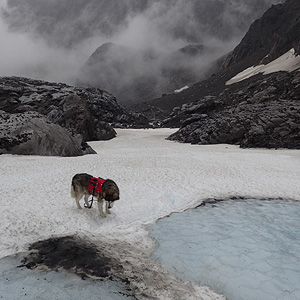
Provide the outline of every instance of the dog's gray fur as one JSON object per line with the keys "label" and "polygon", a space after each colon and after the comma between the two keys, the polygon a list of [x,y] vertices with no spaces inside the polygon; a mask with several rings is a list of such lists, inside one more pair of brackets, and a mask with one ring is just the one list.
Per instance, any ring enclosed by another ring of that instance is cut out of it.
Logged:
{"label": "dog's gray fur", "polygon": [[[106,179],[102,186],[102,194],[96,191],[93,196],[97,199],[98,207],[100,216],[105,217],[107,216],[103,211],[103,202],[106,201],[106,213],[110,215],[110,208],[112,208],[114,201],[119,200],[119,189],[117,185],[114,181],[110,179]],[[79,201],[84,195],[84,200],[87,207],[89,207],[89,203],[88,199],[91,194],[90,193],[88,188],[90,181],[93,176],[85,173],[77,174],[72,178],[71,191],[71,196],[75,199],[78,209],[82,208]]]}

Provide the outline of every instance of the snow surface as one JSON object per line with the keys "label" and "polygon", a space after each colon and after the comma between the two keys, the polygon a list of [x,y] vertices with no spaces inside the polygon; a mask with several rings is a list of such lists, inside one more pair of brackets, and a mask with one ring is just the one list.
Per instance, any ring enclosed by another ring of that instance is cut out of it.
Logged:
{"label": "snow surface", "polygon": [[[174,129],[137,130],[133,129],[119,129],[117,138],[107,141],[89,143],[98,154],[66,158],[56,157],[0,155],[0,188],[1,192],[0,229],[0,258],[19,252],[26,251],[30,243],[51,237],[78,234],[87,236],[95,241],[105,240],[111,243],[129,245],[132,249],[122,256],[122,252],[114,249],[128,269],[128,276],[132,276],[131,281],[137,280],[136,287],[140,294],[147,293],[162,299],[176,299],[173,293],[189,293],[189,299],[223,299],[208,289],[190,285],[178,281],[150,261],[145,262],[150,273],[137,278],[133,272],[143,272],[145,254],[150,254],[154,247],[153,241],[149,237],[145,226],[173,212],[179,212],[198,205],[204,200],[210,198],[226,199],[236,196],[243,196],[249,198],[287,198],[296,200],[300,199],[300,150],[287,150],[241,149],[237,146],[223,145],[208,145],[204,146],[183,144],[165,140],[167,136],[174,132]],[[82,172],[115,180],[120,188],[120,199],[113,207],[112,214],[104,218],[99,218],[97,208],[78,210],[74,200],[70,196],[70,184],[74,174]],[[159,273],[164,274],[164,280],[160,280]],[[141,280],[150,280],[141,284]],[[166,290],[166,286],[170,286],[170,290]]]}
{"label": "snow surface", "polygon": [[235,76],[226,82],[226,85],[234,84],[243,80],[251,77],[260,73],[264,74],[268,74],[279,71],[288,71],[290,72],[300,68],[300,55],[296,55],[295,52],[294,48],[293,48],[278,58],[265,65],[252,66],[239,73]]}
{"label": "snow surface", "polygon": [[208,204],[195,209],[191,209],[179,214],[173,214],[168,218],[164,218],[149,226],[151,235],[157,240],[158,247],[151,256],[185,280],[192,280],[204,284],[210,285],[219,292],[223,293],[229,300],[285,300],[300,299],[300,251],[300,209],[299,202],[295,201],[274,200],[266,201],[249,199],[245,200],[231,200]]}
{"label": "snow surface", "polygon": [[187,85],[179,89],[174,90],[174,93],[179,93],[189,88]]}

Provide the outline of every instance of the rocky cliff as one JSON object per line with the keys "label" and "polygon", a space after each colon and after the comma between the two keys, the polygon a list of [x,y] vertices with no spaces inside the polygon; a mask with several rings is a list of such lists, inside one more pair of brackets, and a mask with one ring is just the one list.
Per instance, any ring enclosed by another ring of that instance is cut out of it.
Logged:
{"label": "rocky cliff", "polygon": [[242,147],[285,148],[294,149],[300,149],[300,72],[295,71],[293,72],[277,72],[265,76],[259,75],[254,78],[250,78],[241,83],[229,87],[217,96],[206,96],[198,101],[194,101],[184,105],[180,108],[175,109],[173,113],[164,122],[164,126],[182,126],[179,130],[168,138],[171,140],[196,144],[236,144]]}
{"label": "rocky cliff", "polygon": [[240,68],[245,68],[253,65],[257,65],[262,63],[266,64],[274,60],[291,49],[294,48],[297,54],[300,54],[300,2],[297,0],[287,0],[285,3],[271,6],[260,19],[256,20],[250,27],[248,31],[240,43],[226,59],[223,66],[225,69],[236,68],[236,65],[241,65]]}
{"label": "rocky cliff", "polygon": [[113,96],[106,91],[94,88],[79,88],[60,83],[54,83],[17,77],[2,77],[0,81],[0,153],[34,154],[41,155],[57,155],[68,156],[88,154],[94,152],[85,142],[97,140],[107,140],[115,137],[116,133],[112,125],[124,127],[132,126],[134,127],[147,126],[148,122],[146,118],[138,114],[130,114],[121,107]]}

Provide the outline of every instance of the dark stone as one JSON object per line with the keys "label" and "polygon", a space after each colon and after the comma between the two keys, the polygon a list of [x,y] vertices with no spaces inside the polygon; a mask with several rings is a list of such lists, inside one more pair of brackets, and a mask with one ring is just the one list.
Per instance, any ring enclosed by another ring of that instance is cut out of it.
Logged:
{"label": "dark stone", "polygon": [[37,113],[33,112],[29,112],[16,114],[10,114],[0,111],[0,154],[8,154],[36,155],[53,156],[78,156],[86,154],[91,154],[95,153],[88,144],[83,144],[81,136],[71,136],[69,132],[64,128],[55,124],[47,122],[45,118]]}
{"label": "dark stone", "polygon": [[[1,77],[0,82],[0,110],[2,110],[1,119],[1,130],[6,130],[2,134],[0,146],[1,153],[50,155],[70,156],[96,153],[87,145],[87,141],[108,140],[113,138],[117,135],[112,126],[119,124],[123,127],[148,127],[149,123],[146,117],[141,114],[128,112],[120,106],[112,95],[105,91],[94,88],[79,88],[60,83],[54,83],[17,77]],[[24,138],[17,137],[18,133],[8,133],[13,131],[13,123],[18,126],[18,130],[27,136],[26,145]],[[44,121],[36,121],[32,122],[33,114]],[[27,120],[26,126],[22,123],[21,119]],[[31,131],[29,140],[27,131]]]}

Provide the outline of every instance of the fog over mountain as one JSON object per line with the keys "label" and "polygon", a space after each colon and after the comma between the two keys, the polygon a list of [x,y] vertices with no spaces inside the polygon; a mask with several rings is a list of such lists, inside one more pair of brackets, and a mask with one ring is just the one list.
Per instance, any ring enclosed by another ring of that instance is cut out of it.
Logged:
{"label": "fog over mountain", "polygon": [[[160,84],[158,88],[158,93],[164,89],[164,80],[170,77],[168,72],[176,65],[180,65],[180,61],[174,53],[189,45],[197,45],[205,50],[197,53],[191,64],[185,65],[185,69],[192,70],[192,80],[199,78],[205,73],[213,61],[232,50],[240,41],[252,22],[263,14],[265,10],[273,4],[281,3],[281,0],[154,0],[109,0],[0,0],[1,13],[0,18],[0,41],[1,45],[0,60],[0,76],[15,75],[55,81],[61,81],[71,84],[75,84],[78,78],[88,84],[89,80],[88,76],[81,72],[82,68],[97,49],[104,44],[110,42],[135,54],[137,59],[133,64],[131,60],[128,65],[132,66],[128,72],[122,72],[112,77],[106,76],[105,69],[99,76],[102,80],[98,83],[106,85],[104,79],[108,77],[112,85],[100,87],[106,89],[116,86],[125,86],[125,90],[139,79],[148,81],[155,77]],[[174,86],[181,84],[179,80]],[[168,83],[168,88],[173,87]]]}

